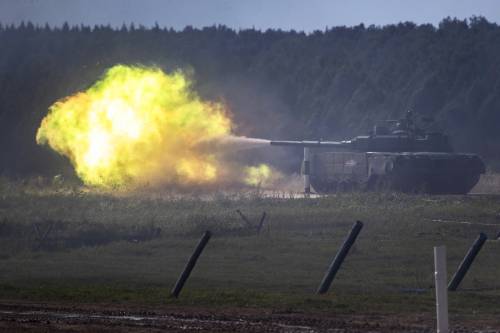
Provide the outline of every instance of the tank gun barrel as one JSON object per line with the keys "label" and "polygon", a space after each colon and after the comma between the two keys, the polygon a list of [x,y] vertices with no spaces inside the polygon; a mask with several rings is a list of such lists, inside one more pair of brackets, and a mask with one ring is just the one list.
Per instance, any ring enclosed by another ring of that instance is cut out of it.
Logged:
{"label": "tank gun barrel", "polygon": [[293,146],[307,148],[328,148],[337,147],[339,148],[348,146],[352,141],[283,141],[270,141],[270,145],[281,146]]}

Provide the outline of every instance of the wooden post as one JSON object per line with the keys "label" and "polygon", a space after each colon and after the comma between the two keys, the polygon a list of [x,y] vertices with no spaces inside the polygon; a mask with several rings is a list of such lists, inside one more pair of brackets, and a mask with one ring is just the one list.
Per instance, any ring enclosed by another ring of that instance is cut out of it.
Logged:
{"label": "wooden post", "polygon": [[35,231],[38,237],[38,245],[33,249],[38,250],[39,250],[43,247],[46,240],[47,240],[48,236],[51,232],[55,223],[54,221],[50,221],[50,223],[49,225],[43,234],[42,236],[42,233],[40,229],[40,227],[36,222],[34,225]]}
{"label": "wooden post", "polygon": [[244,222],[246,223],[249,228],[250,226],[251,228],[252,224],[249,220],[241,211],[242,210],[237,209],[236,211]]}
{"label": "wooden post", "polygon": [[259,235],[261,231],[265,220],[266,218],[266,214],[265,210],[262,214],[259,224],[257,228],[257,232]]}
{"label": "wooden post", "polygon": [[179,295],[185,283],[189,277],[191,272],[193,269],[198,259],[208,242],[211,237],[211,231],[206,231],[200,240],[192,255],[186,265],[184,269],[171,292],[171,296],[177,298]]}
{"label": "wooden post", "polygon": [[361,221],[357,221],[353,226],[348,236],[341,247],[331,264],[320,285],[317,291],[317,294],[323,294],[327,292],[337,272],[340,268],[344,260],[355,241],[363,226],[363,224]]}
{"label": "wooden post", "polygon": [[487,237],[484,233],[480,233],[478,237],[475,241],[462,261],[453,277],[448,286],[448,291],[456,291],[459,285],[465,276],[477,255],[486,241]]}

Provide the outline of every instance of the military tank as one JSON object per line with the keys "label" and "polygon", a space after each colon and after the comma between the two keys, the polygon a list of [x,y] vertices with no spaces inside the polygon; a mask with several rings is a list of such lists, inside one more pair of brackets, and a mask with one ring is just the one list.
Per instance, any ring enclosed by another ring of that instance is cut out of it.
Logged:
{"label": "military tank", "polygon": [[476,185],[480,177],[485,171],[485,165],[479,156],[475,154],[454,152],[447,136],[440,132],[428,132],[417,126],[412,113],[408,112],[405,118],[398,120],[387,120],[384,124],[375,126],[369,135],[356,137],[346,141],[271,141],[271,145],[304,147],[304,160],[302,170],[304,177],[305,192],[309,194],[311,185],[317,193],[330,193],[350,191],[370,191],[391,190],[412,193],[447,194],[466,194]]}

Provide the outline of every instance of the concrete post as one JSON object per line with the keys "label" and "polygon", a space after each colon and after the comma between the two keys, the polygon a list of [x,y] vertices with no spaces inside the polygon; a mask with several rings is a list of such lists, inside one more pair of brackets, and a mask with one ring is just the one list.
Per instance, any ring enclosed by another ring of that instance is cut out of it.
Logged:
{"label": "concrete post", "polygon": [[437,324],[437,333],[448,333],[448,304],[447,285],[446,287],[447,279],[446,256],[446,246],[439,246],[434,248],[435,277],[436,302]]}

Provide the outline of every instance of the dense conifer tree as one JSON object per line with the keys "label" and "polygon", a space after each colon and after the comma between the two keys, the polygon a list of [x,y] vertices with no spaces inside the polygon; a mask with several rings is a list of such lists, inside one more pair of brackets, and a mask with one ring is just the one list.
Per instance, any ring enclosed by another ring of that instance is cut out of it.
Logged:
{"label": "dense conifer tree", "polygon": [[150,30],[130,24],[115,30],[108,26],[85,27],[64,25],[56,29],[23,22],[18,27],[0,25],[0,164],[0,174],[19,175],[34,173],[51,173],[67,164],[53,153],[36,145],[34,137],[41,120],[54,101],[88,87],[109,67],[117,63],[155,65],[169,71],[180,68],[192,74],[198,91],[205,98],[223,100],[232,110],[239,131],[246,135],[288,139],[340,139],[369,130],[374,121],[401,116],[408,108],[436,119],[436,125],[449,133],[458,150],[481,153],[493,168],[500,158],[500,27],[482,17],[473,17],[469,20],[445,19],[437,27],[406,22],[382,27],[369,26],[335,27],[307,34],[293,31],[245,29],[236,31],[223,26],[213,26],[200,29],[187,27],[181,31],[160,28],[157,24]]}

